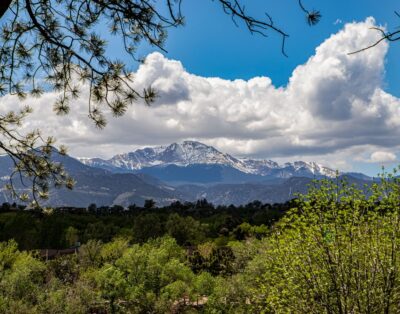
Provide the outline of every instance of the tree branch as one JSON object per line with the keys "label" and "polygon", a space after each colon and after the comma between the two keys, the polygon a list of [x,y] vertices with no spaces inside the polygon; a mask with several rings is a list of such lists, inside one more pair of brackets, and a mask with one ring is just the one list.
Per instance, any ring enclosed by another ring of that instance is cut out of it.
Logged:
{"label": "tree branch", "polygon": [[13,0],[4,0],[0,1],[0,19],[3,16],[10,6]]}

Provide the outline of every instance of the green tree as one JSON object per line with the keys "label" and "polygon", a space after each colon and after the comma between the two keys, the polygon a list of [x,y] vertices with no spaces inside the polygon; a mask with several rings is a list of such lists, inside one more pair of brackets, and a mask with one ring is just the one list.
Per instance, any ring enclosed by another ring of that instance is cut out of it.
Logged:
{"label": "green tree", "polygon": [[156,207],[156,202],[152,199],[146,199],[144,203],[144,208],[147,209],[151,209]]}
{"label": "green tree", "polygon": [[68,246],[70,247],[75,246],[79,239],[78,230],[75,228],[71,226],[70,226],[66,229],[65,234],[65,240]]}
{"label": "green tree", "polygon": [[200,242],[205,239],[205,234],[206,226],[201,224],[200,222],[189,216],[187,217],[182,217],[178,214],[174,213],[174,214],[169,215],[168,219],[166,223],[166,230],[167,234],[174,238],[178,244],[182,245],[195,244]]}
{"label": "green tree", "polygon": [[[110,312],[159,313],[168,312],[174,302],[191,293],[191,289],[194,275],[185,264],[185,254],[172,238],[160,238],[141,245],[137,244],[126,248],[116,255],[109,254],[102,267],[88,271],[86,275],[92,282],[93,287],[98,293],[99,297],[107,302]],[[109,251],[116,246],[121,246],[111,241]]]}
{"label": "green tree", "polygon": [[97,211],[97,205],[95,203],[91,203],[88,207],[88,212],[92,213],[96,213]]}
{"label": "green tree", "polygon": [[39,247],[40,240],[39,227],[37,221],[33,220],[31,216],[24,214],[10,216],[5,223],[2,229],[0,239],[5,240],[14,239],[18,244],[21,249],[30,249]]}
{"label": "green tree", "polygon": [[24,313],[28,313],[31,304],[35,304],[40,293],[40,289],[43,282],[43,275],[46,268],[44,264],[31,256],[29,253],[23,252],[19,252],[15,241],[6,242],[0,243],[0,312],[5,313],[16,313],[20,312]]}
{"label": "green tree", "polygon": [[116,230],[116,226],[109,224],[107,225],[102,222],[104,221],[96,221],[88,224],[84,232],[83,237],[83,241],[86,242],[90,240],[100,240],[104,242],[108,242],[115,236]]}
{"label": "green tree", "polygon": [[373,185],[370,191],[361,190],[342,181],[338,182],[324,181],[311,189],[307,195],[301,197],[297,206],[278,225],[272,237],[263,240],[262,250],[248,265],[258,282],[255,286],[253,298],[258,306],[258,310],[278,312],[315,313],[396,313],[400,299],[400,252],[398,248],[400,241],[400,214],[398,204],[400,193],[398,178],[390,177],[389,179],[383,178],[381,183]]}
{"label": "green tree", "polygon": [[79,249],[79,257],[80,265],[85,268],[99,266],[102,260],[102,245],[101,241],[91,240],[88,241],[88,242],[82,245]]}
{"label": "green tree", "polygon": [[145,242],[150,239],[159,237],[164,234],[164,225],[159,214],[151,213],[149,214],[143,214],[136,217],[135,218],[133,226],[133,238],[135,242]]}

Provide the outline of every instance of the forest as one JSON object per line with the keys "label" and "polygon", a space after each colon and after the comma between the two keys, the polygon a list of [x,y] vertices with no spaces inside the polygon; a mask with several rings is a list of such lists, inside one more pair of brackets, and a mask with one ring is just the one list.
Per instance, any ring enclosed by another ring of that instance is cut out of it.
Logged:
{"label": "forest", "polygon": [[5,313],[337,313],[397,313],[400,297],[400,211],[400,179],[394,174],[384,175],[370,187],[360,188],[349,184],[343,179],[315,181],[309,188],[309,192],[286,204],[263,204],[256,201],[240,207],[230,206],[215,207],[204,199],[194,203],[175,203],[158,209],[150,199],[143,208],[133,205],[126,209],[119,206],[97,208],[93,203],[85,209],[63,208],[48,212],[30,211],[8,204],[3,204],[0,219],[1,242],[0,247],[0,312]]}

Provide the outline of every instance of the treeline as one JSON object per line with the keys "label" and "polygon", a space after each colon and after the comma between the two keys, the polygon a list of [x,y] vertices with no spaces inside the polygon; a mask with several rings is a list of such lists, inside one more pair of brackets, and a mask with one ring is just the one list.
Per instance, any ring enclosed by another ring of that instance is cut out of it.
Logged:
{"label": "treeline", "polygon": [[133,243],[143,243],[149,240],[167,235],[173,237],[180,246],[193,246],[211,239],[220,246],[226,245],[230,240],[241,240],[251,235],[261,237],[267,233],[270,226],[280,219],[291,206],[290,202],[282,204],[266,204],[256,201],[243,206],[214,206],[205,200],[200,200],[194,203],[185,203],[175,202],[167,206],[157,208],[152,200],[147,200],[144,207],[133,205],[126,208],[119,206],[106,206],[98,207],[94,204],[90,204],[87,208],[58,208],[49,213],[34,211],[30,211],[14,205],[4,204],[0,210],[0,241],[15,240],[19,248],[24,250],[41,249],[61,249],[73,246],[78,242],[83,244],[90,240],[99,240],[105,243],[110,241],[114,238],[122,236],[129,239]]}
{"label": "treeline", "polygon": [[268,205],[257,202],[238,208],[216,208],[205,202],[201,208],[196,204],[158,208],[137,208],[117,213],[93,212],[56,212],[50,215],[40,213],[11,211],[1,214],[3,232],[11,219],[25,219],[26,234],[36,238],[28,222],[35,226],[58,224],[61,235],[57,238],[61,247],[80,241],[83,245],[74,253],[45,261],[35,250],[22,251],[15,240],[0,243],[0,313],[333,313],[398,313],[400,301],[400,179],[392,175],[362,190],[341,180],[327,180],[311,186],[307,194],[290,203],[282,205]]}

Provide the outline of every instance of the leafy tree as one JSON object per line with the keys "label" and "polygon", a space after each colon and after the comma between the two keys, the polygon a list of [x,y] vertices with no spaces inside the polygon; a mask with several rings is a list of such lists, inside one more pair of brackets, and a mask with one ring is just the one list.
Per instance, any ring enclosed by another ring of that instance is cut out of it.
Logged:
{"label": "leafy tree", "polygon": [[156,202],[152,199],[146,199],[144,203],[144,206],[142,206],[146,209],[150,209],[155,208],[156,204]]}
{"label": "leafy tree", "polygon": [[219,275],[226,276],[230,276],[234,271],[234,257],[232,249],[228,246],[218,247],[213,243],[208,242],[198,246],[197,251],[196,249],[190,257],[189,255],[189,261],[194,272],[199,273],[205,271],[210,273],[215,276]]}
{"label": "leafy tree", "polygon": [[135,218],[132,232],[134,241],[139,242],[145,242],[150,239],[159,237],[163,235],[165,231],[164,230],[164,225],[159,215],[152,213],[147,214],[143,214]]}
{"label": "leafy tree", "polygon": [[113,205],[110,209],[111,212],[116,213],[122,213],[124,211],[124,207],[120,205]]}
{"label": "leafy tree", "polygon": [[12,313],[12,311],[25,313],[29,313],[29,304],[35,303],[39,294],[41,285],[43,281],[43,277],[42,276],[45,270],[45,265],[33,257],[28,253],[18,251],[15,241],[6,242],[0,243],[0,312],[5,313]]}
{"label": "leafy tree", "polygon": [[228,246],[230,247],[232,251],[234,256],[233,262],[232,260],[234,273],[243,273],[246,268],[249,262],[253,260],[255,256],[259,254],[262,248],[261,241],[254,238],[251,238],[244,241],[239,241],[229,242]]}
{"label": "leafy tree", "polygon": [[18,244],[21,249],[28,249],[37,248],[40,236],[36,222],[30,215],[25,215],[21,214],[23,215],[12,216],[5,222],[1,232],[0,240],[5,240],[14,239]]}
{"label": "leafy tree", "polygon": [[77,257],[74,253],[73,255],[69,255],[61,256],[48,262],[48,272],[52,277],[56,279],[63,284],[71,284],[75,282],[79,276],[79,266],[77,262]]}
{"label": "leafy tree", "polygon": [[107,242],[111,240],[115,233],[114,230],[116,226],[112,225],[107,225],[102,222],[104,221],[95,221],[97,222],[89,223],[87,226],[84,232],[83,237],[84,242],[86,242],[92,239],[93,240],[100,240],[104,242]]}
{"label": "leafy tree", "polygon": [[96,213],[97,211],[97,205],[95,203],[91,203],[88,207],[88,212],[92,213]]}
{"label": "leafy tree", "polygon": [[[115,255],[110,258],[106,259],[102,267],[88,272],[86,276],[91,280],[93,287],[98,293],[101,299],[108,301],[108,308],[111,313],[121,312],[148,313],[163,313],[168,312],[174,301],[191,292],[192,283],[194,275],[186,265],[184,252],[172,238],[161,238],[142,245],[134,245],[121,251],[122,254]],[[111,248],[118,244],[111,242]]]}
{"label": "leafy tree", "polygon": [[205,239],[205,230],[206,226],[201,224],[200,222],[196,220],[191,217],[182,217],[176,213],[169,215],[166,224],[166,230],[167,234],[174,238],[178,244],[183,245],[193,244],[198,243]]}
{"label": "leafy tree", "polygon": [[215,284],[212,293],[209,297],[206,306],[206,313],[230,313],[234,314],[259,313],[263,313],[262,311],[254,309],[252,302],[252,296],[255,294],[250,287],[248,277],[242,274],[238,274],[228,278],[216,277]]}
{"label": "leafy tree", "polygon": [[103,263],[112,263],[116,260],[122,256],[128,247],[128,241],[125,239],[121,238],[117,238],[110,242],[103,245],[100,252],[100,256]]}
{"label": "leafy tree", "polygon": [[202,272],[194,279],[193,288],[194,292],[198,295],[195,296],[198,298],[202,296],[207,296],[209,295],[213,292],[215,281],[214,277],[209,273],[207,272]]}
{"label": "leafy tree", "polygon": [[75,228],[71,226],[67,228],[65,232],[65,238],[66,242],[69,247],[75,246],[79,239],[78,230]]}
{"label": "leafy tree", "polygon": [[91,240],[90,239],[87,243],[82,245],[79,249],[79,257],[80,263],[84,268],[99,266],[102,260],[102,255],[101,251],[102,249],[102,245],[101,241]]}
{"label": "leafy tree", "polygon": [[400,215],[398,204],[400,193],[398,178],[392,177],[388,179],[382,178],[381,184],[374,184],[368,194],[344,182],[325,181],[319,186],[312,188],[308,194],[300,198],[297,208],[293,209],[279,224],[271,238],[263,240],[262,250],[248,265],[247,269],[259,283],[254,286],[254,304],[258,305],[258,310],[282,312],[312,313],[395,313],[400,299],[399,261]]}
{"label": "leafy tree", "polygon": [[[45,291],[39,294],[39,298],[36,313],[52,313],[56,314],[71,313],[89,313],[95,308],[91,304],[97,301],[93,291],[89,290],[87,285],[83,284],[82,281],[78,281],[71,285],[64,285],[53,279],[48,284]],[[34,313],[31,308],[27,313]]]}
{"label": "leafy tree", "polygon": [[5,201],[2,205],[2,211],[6,211],[4,212],[10,211],[11,207],[10,203],[6,202]]}
{"label": "leafy tree", "polygon": [[266,236],[269,232],[269,228],[267,226],[263,225],[257,226],[253,226],[246,222],[245,222],[240,225],[234,231],[235,234],[236,232],[236,236],[241,239],[249,237],[255,237],[259,239]]}

